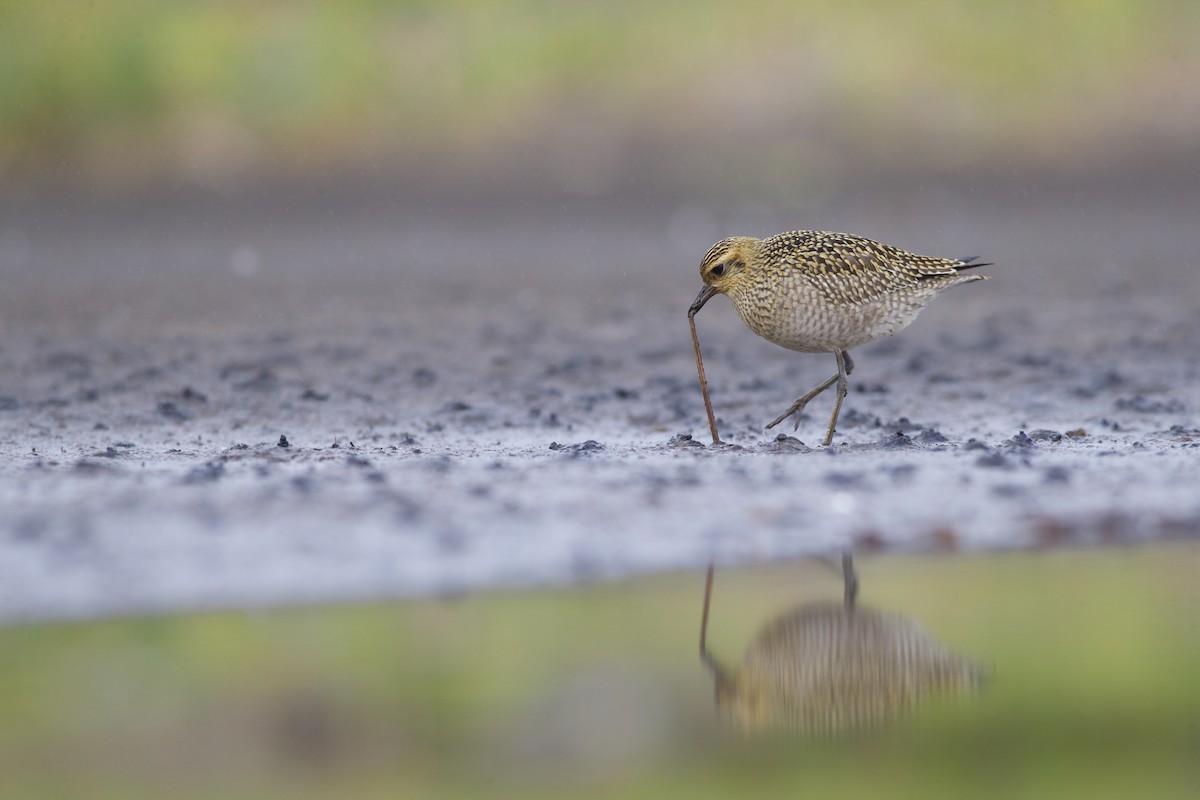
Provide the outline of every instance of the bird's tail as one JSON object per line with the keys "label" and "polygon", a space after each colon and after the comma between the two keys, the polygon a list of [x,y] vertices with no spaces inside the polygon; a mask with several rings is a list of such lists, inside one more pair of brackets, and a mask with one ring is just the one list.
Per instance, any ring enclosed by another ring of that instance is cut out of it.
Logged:
{"label": "bird's tail", "polygon": [[992,262],[977,262],[978,256],[972,256],[960,259],[959,260],[959,264],[955,269],[962,270],[995,265]]}

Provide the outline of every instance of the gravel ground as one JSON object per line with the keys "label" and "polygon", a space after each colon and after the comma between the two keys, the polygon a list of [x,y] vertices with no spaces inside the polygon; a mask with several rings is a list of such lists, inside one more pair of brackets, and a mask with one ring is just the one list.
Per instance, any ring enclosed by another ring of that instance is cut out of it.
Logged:
{"label": "gravel ground", "polygon": [[[797,211],[662,200],[412,201],[373,191],[230,198],[168,196],[142,205],[28,204],[3,209],[0,234],[0,619],[21,620],[451,593],[486,587],[567,583],[661,570],[829,553],[840,549],[965,550],[1140,541],[1200,534],[1200,299],[1195,224],[1200,217],[1200,181],[1177,174],[1166,180],[1130,179],[1037,185],[1018,179],[861,187]],[[714,401],[728,447],[710,448],[684,314],[699,287],[695,264],[711,242],[731,233],[767,234],[796,227],[848,230],[937,255],[983,255],[993,280],[951,289],[898,337],[860,349],[834,447],[819,447],[833,397],[815,400],[796,433],[761,428],[800,393],[836,371],[832,356],[788,353],[752,336],[719,297],[697,317]]]}

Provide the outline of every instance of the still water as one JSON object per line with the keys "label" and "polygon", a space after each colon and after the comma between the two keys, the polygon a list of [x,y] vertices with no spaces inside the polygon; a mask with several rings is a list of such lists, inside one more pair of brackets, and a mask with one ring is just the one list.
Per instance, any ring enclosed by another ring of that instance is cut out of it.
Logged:
{"label": "still water", "polygon": [[1200,545],[1188,543],[1152,547],[944,557],[858,557],[856,590],[840,563],[807,562],[656,577],[566,591],[497,593],[426,601],[0,628],[0,797],[681,797],[826,795],[900,797],[1194,797],[1200,784]]}

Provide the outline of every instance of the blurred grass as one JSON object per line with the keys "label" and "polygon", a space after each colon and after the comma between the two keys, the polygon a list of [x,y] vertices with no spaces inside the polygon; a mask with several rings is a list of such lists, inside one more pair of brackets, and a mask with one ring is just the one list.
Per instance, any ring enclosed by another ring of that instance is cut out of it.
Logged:
{"label": "blurred grass", "polygon": [[210,184],[245,179],[247,175],[413,167],[434,160],[451,170],[547,170],[554,181],[587,185],[628,167],[642,149],[658,155],[651,161],[678,180],[727,181],[743,173],[762,178],[840,166],[951,167],[1016,157],[1066,164],[1111,159],[1125,150],[1191,149],[1198,129],[1200,6],[1188,0],[1017,0],[1004,4],[942,0],[778,3],[774,2],[551,3],[538,0],[431,2],[225,2],[130,0],[85,4],[64,0],[0,0],[0,175],[20,177],[48,172],[116,184],[181,176]]}
{"label": "blurred grass", "polygon": [[[739,738],[719,727],[708,677],[695,654],[703,575],[678,575],[568,591],[502,594],[389,605],[122,620],[0,629],[0,797],[354,797],[541,796],[716,797],[747,790],[757,796],[794,796],[797,787],[834,796],[943,797],[1190,797],[1200,768],[1200,546],[1188,544],[1133,550],[1074,551],[947,559],[884,558],[860,562],[864,603],[911,617],[947,645],[990,665],[992,679],[980,697],[924,710],[887,731],[857,739],[800,742],[786,735]],[[761,626],[796,603],[838,598],[837,576],[817,564],[717,572],[709,646],[730,666]]]}

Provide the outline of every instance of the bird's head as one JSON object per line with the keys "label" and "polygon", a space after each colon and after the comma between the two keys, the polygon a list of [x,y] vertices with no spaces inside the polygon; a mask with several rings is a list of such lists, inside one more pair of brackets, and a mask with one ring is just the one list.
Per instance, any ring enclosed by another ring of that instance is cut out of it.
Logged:
{"label": "bird's head", "polygon": [[716,243],[710,248],[701,261],[699,269],[704,286],[689,309],[689,315],[694,315],[715,294],[736,292],[737,288],[747,278],[747,265],[756,257],[761,240],[751,237],[731,237]]}

